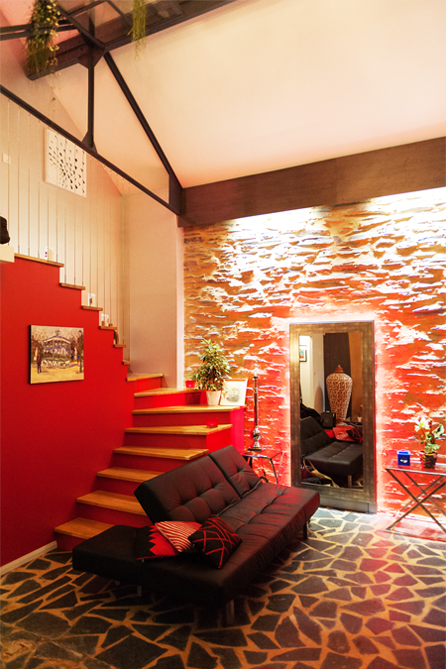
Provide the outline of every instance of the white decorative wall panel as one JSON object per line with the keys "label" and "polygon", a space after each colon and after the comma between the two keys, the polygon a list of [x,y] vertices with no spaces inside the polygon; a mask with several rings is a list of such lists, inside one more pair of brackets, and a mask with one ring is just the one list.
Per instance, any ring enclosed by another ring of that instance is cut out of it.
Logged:
{"label": "white decorative wall panel", "polygon": [[53,184],[84,197],[86,197],[86,155],[84,151],[67,139],[50,129],[46,127],[45,179],[47,183]]}

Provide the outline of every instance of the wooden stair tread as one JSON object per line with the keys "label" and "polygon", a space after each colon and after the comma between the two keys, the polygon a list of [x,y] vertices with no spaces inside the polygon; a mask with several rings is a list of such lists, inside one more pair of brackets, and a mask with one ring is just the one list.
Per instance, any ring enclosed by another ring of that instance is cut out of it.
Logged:
{"label": "wooden stair tread", "polygon": [[164,375],[162,373],[160,374],[148,374],[132,373],[127,376],[127,381],[135,381],[149,379],[155,379],[157,378],[162,379]]}
{"label": "wooden stair tread", "polygon": [[129,366],[131,365],[131,361],[129,360],[123,360],[122,363],[124,365]]}
{"label": "wooden stair tread", "polygon": [[97,311],[98,312],[103,311],[103,308],[94,306],[82,305],[81,308],[85,310]]}
{"label": "wooden stair tread", "polygon": [[60,287],[79,290],[82,291],[83,291],[87,288],[84,286],[74,284],[70,284],[61,282],[60,284],[59,282]]}
{"label": "wooden stair tread", "polygon": [[140,427],[134,427],[125,429],[125,433],[132,434],[152,434],[175,435],[202,436],[225,430],[233,426],[230,424],[225,424],[210,428],[205,425],[179,426]]}
{"label": "wooden stair tread", "polygon": [[79,517],[55,527],[54,531],[63,534],[79,538],[86,539],[93,537],[111,527],[112,525],[105,523]]}
{"label": "wooden stair tread", "polygon": [[117,331],[118,328],[115,326],[108,326],[100,325],[99,328],[101,330],[106,330]]}
{"label": "wooden stair tread", "polygon": [[138,501],[131,496],[99,490],[87,494],[77,498],[77,502],[99,507],[141,515],[145,515],[144,511],[141,507]]}
{"label": "wooden stair tread", "polygon": [[167,414],[171,414],[173,413],[178,414],[201,413],[209,413],[213,412],[222,413],[239,409],[241,405],[232,405],[228,406],[220,405],[215,406],[203,405],[182,405],[178,406],[161,407],[157,408],[143,409],[132,410],[132,415],[146,415]]}
{"label": "wooden stair tread", "polygon": [[97,472],[97,476],[102,477],[128,481],[137,483],[141,483],[156,477],[161,473],[145,470],[126,468],[113,467]]}
{"label": "wooden stair tread", "polygon": [[64,267],[64,264],[56,261],[46,260],[46,259],[29,256],[17,253],[15,253],[14,256],[21,259],[36,262],[43,263],[54,266],[60,267]]}
{"label": "wooden stair tread", "polygon": [[113,450],[114,454],[135,455],[145,457],[155,457],[167,459],[172,459],[189,461],[208,454],[210,450],[206,449],[180,449],[172,448],[150,447],[124,446]]}
{"label": "wooden stair tread", "polygon": [[188,393],[195,393],[202,392],[194,388],[159,388],[156,389],[134,393],[134,397],[138,398],[141,397],[149,397],[163,395],[183,394]]}

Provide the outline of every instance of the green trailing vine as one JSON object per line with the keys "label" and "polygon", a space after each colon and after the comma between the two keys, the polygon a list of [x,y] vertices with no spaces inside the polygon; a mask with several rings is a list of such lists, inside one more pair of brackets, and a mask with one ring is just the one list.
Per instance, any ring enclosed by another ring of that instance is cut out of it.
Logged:
{"label": "green trailing vine", "polygon": [[[53,72],[57,64],[56,53],[59,47],[55,42],[58,32],[60,13],[56,0],[34,0],[33,9],[30,20],[32,34],[26,39],[27,63],[28,74],[37,74],[49,70]],[[146,7],[145,0],[133,0],[131,37],[136,46],[137,55],[145,46],[146,26]]]}
{"label": "green trailing vine", "polygon": [[36,74],[48,70],[54,70],[57,64],[56,52],[59,46],[55,43],[60,15],[56,0],[35,0],[30,21],[32,28],[32,34],[28,37],[26,42],[27,56],[27,66],[29,74]]}
{"label": "green trailing vine", "polygon": [[144,39],[146,35],[146,6],[144,0],[133,0],[132,20],[132,31],[131,29],[132,40],[135,44],[137,53],[146,46]]}

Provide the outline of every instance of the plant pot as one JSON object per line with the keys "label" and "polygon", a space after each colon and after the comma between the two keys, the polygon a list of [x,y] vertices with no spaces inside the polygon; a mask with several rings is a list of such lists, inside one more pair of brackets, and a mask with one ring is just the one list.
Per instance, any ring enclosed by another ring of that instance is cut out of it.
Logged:
{"label": "plant pot", "polygon": [[428,469],[432,469],[435,467],[437,458],[437,454],[436,453],[428,454],[421,452],[421,456],[422,464],[423,468]]}
{"label": "plant pot", "polygon": [[206,391],[207,402],[209,406],[215,406],[219,405],[221,394],[221,390],[217,390],[219,391]]}

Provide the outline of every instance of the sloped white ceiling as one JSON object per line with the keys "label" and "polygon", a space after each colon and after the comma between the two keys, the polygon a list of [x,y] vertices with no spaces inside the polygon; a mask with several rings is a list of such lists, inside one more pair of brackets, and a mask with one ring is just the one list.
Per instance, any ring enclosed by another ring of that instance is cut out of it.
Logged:
{"label": "sloped white ceiling", "polygon": [[[446,135],[446,3],[442,0],[238,0],[232,4],[146,38],[145,48],[137,58],[132,44],[111,53],[147,119],[181,183],[185,187]],[[97,95],[95,123],[95,141],[98,151],[133,175],[149,174],[162,187],[162,170],[103,59],[96,68]],[[73,120],[85,127],[85,72],[77,65],[61,72],[56,94]],[[12,0],[1,0],[1,9],[12,23],[7,11]],[[21,3],[29,13],[28,0],[13,0]]]}

